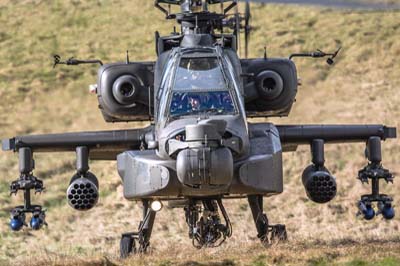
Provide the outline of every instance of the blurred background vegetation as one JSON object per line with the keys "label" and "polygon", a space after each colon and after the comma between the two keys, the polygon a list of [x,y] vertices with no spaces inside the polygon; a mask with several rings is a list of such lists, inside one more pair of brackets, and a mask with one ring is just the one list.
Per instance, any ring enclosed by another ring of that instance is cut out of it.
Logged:
{"label": "blurred background vegetation", "polygon": [[[47,219],[49,226],[38,232],[27,229],[20,232],[10,232],[8,227],[9,209],[21,203],[21,195],[9,197],[9,183],[18,177],[17,157],[11,153],[0,153],[0,264],[33,265],[120,265],[367,265],[400,265],[400,216],[389,222],[379,219],[368,222],[355,218],[356,202],[362,194],[368,192],[370,186],[362,186],[356,178],[357,171],[367,163],[363,156],[364,144],[326,146],[327,167],[338,179],[338,196],[325,206],[312,203],[306,197],[300,178],[301,172],[310,162],[308,146],[284,155],[284,193],[265,200],[265,208],[272,223],[283,223],[287,225],[290,242],[265,249],[259,243],[246,200],[227,201],[227,209],[233,222],[234,235],[221,248],[198,250],[191,247],[182,210],[164,210],[158,215],[152,241],[152,256],[135,256],[124,262],[118,260],[120,233],[135,230],[141,217],[140,204],[124,200],[115,162],[92,162],[91,169],[99,177],[101,196],[99,206],[88,212],[76,212],[67,206],[65,192],[74,170],[74,154],[35,155],[36,167],[35,175],[44,180],[47,190],[43,195],[34,197],[34,201],[48,208]],[[131,60],[140,61],[155,60],[154,30],[169,35],[175,23],[163,20],[163,15],[153,8],[153,1],[92,0],[88,1],[32,0],[21,1],[3,0],[0,4],[0,137],[4,138],[25,134],[141,127],[147,123],[105,124],[98,109],[96,97],[88,93],[88,85],[96,82],[97,66],[88,66],[52,68],[52,55],[59,54],[63,57],[98,58],[105,62],[125,61],[125,51],[129,50]],[[250,48],[250,57],[262,57],[265,45],[270,57],[287,56],[291,53],[320,49],[333,52],[339,45],[343,47],[335,65],[330,68],[323,60],[295,59],[302,84],[290,117],[270,120],[276,123],[380,123],[399,127],[400,101],[400,13],[396,11],[352,11],[302,6],[252,4],[252,24],[254,28]],[[398,140],[391,140],[383,144],[384,166],[399,174],[400,148]],[[400,182],[396,179],[394,185],[383,185],[382,189],[395,197],[395,205],[400,206]]]}

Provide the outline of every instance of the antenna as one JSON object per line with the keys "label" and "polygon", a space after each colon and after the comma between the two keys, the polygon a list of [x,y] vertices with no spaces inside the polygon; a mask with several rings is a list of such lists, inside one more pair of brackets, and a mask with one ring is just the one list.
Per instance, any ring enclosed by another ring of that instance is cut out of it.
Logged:
{"label": "antenna", "polygon": [[126,64],[129,64],[130,63],[129,58],[129,52],[127,49],[126,54]]}
{"label": "antenna", "polygon": [[198,17],[196,14],[195,19],[195,33],[198,33]]}
{"label": "antenna", "polygon": [[208,10],[208,4],[206,0],[202,0],[202,4],[203,12],[209,11]]}
{"label": "antenna", "polygon": [[249,45],[251,28],[250,23],[251,16],[250,5],[249,0],[246,0],[245,11],[244,19],[245,21],[244,30],[245,52],[245,58],[249,57],[248,56]]}
{"label": "antenna", "polygon": [[264,58],[266,61],[267,57],[267,49],[265,45],[264,47]]}
{"label": "antenna", "polygon": [[148,90],[149,98],[148,104],[149,108],[148,106],[149,121],[151,122],[152,116],[152,112],[151,103],[152,99],[151,94],[151,86],[148,86]]}
{"label": "antenna", "polygon": [[[222,15],[224,11],[224,1],[221,1],[220,4],[220,11]],[[221,27],[221,34],[225,33],[224,32],[224,27]]]}

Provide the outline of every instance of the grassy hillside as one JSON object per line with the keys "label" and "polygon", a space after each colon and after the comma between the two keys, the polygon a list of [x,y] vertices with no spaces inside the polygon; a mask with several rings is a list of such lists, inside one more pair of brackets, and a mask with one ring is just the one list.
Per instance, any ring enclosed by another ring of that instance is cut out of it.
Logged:
{"label": "grassy hillside", "polygon": [[[97,207],[88,212],[76,212],[66,205],[65,192],[70,178],[74,172],[74,154],[36,155],[36,175],[44,180],[47,192],[33,200],[48,208],[47,217],[49,227],[37,232],[26,230],[15,233],[8,229],[9,209],[21,203],[21,196],[8,197],[8,183],[17,178],[18,168],[16,155],[0,152],[0,264],[40,265],[44,264],[63,265],[122,265],[128,263],[132,265],[394,265],[400,265],[400,216],[389,222],[378,219],[366,222],[355,217],[355,204],[360,195],[369,191],[369,186],[362,186],[356,178],[357,171],[367,163],[363,157],[364,144],[326,146],[327,166],[338,179],[338,196],[327,205],[317,205],[307,200],[300,178],[301,172],[310,162],[308,147],[300,148],[298,152],[286,154],[284,172],[285,191],[280,195],[265,200],[266,210],[272,223],[286,223],[290,242],[265,249],[259,244],[249,209],[243,199],[225,203],[233,224],[234,235],[221,248],[198,250],[191,247],[182,210],[164,209],[158,216],[152,240],[151,256],[135,256],[124,262],[118,260],[119,239],[121,233],[135,229],[140,219],[140,204],[124,201],[115,162],[92,162],[91,169],[100,179],[101,200]],[[96,97],[88,93],[88,85],[96,82],[96,66],[62,67],[52,68],[52,55],[56,53],[64,57],[99,58],[104,62],[123,61],[128,48],[132,60],[154,60],[154,30],[167,34],[172,30],[172,23],[163,21],[163,15],[152,7],[153,1],[132,0],[54,1],[37,0],[18,2],[5,0],[0,3],[0,138],[23,134],[123,128],[145,125],[141,124],[105,124],[97,107]],[[254,4],[253,9],[253,31],[250,53],[251,57],[261,57],[265,45],[269,56],[288,56],[291,52],[311,51],[317,48],[330,51],[341,45],[343,50],[334,66],[329,68],[322,60],[296,59],[302,83],[290,118],[272,119],[276,123],[380,123],[400,127],[400,69],[400,12],[353,12],[293,6]],[[400,174],[400,144],[398,140],[390,140],[383,145],[384,166]],[[400,181],[395,180],[395,185],[382,185],[382,190],[395,196],[395,205],[400,206]]]}

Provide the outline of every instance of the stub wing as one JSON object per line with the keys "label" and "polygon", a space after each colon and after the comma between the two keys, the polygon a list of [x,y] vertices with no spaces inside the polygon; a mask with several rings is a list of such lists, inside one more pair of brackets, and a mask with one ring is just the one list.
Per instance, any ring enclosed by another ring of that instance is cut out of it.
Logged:
{"label": "stub wing", "polygon": [[17,151],[21,148],[28,147],[34,152],[63,152],[68,151],[75,152],[77,147],[87,147],[90,153],[90,159],[99,160],[115,160],[117,155],[118,154],[126,150],[133,149],[140,149],[141,145],[144,145],[145,137],[147,133],[152,131],[153,127],[149,127],[140,129],[119,130],[105,131],[79,132],[73,133],[51,134],[35,135],[19,136],[9,139],[4,139],[2,142],[2,149],[5,151]]}
{"label": "stub wing", "polygon": [[382,140],[393,138],[396,138],[396,128],[382,125],[277,125],[283,150],[284,151],[295,151],[298,145],[311,144],[314,139],[322,139],[326,143],[335,143],[358,142],[367,142],[372,137],[378,137]]}
{"label": "stub wing", "polygon": [[[358,209],[358,214],[367,220],[371,220],[377,215],[382,215],[384,219],[389,220],[393,218],[395,213],[392,204],[393,200],[390,196],[380,193],[379,181],[384,181],[392,184],[394,176],[389,170],[384,168],[382,161],[381,141],[396,137],[396,128],[379,125],[277,125],[283,151],[292,151],[296,149],[298,145],[306,144],[310,145],[312,164],[305,168],[302,175],[302,182],[304,186],[308,197],[313,201],[319,203],[325,203],[331,200],[335,197],[337,190],[336,179],[325,166],[324,143],[366,142],[365,154],[368,160],[368,164],[363,168],[358,171],[358,179],[363,183],[371,184],[371,194],[362,195],[357,205]],[[374,210],[373,203],[376,203],[377,211]]]}

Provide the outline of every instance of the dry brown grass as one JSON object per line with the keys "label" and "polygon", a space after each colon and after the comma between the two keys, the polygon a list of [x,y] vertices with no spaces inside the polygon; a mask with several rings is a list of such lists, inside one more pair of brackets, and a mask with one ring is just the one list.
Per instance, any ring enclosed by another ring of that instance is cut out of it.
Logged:
{"label": "dry brown grass", "polygon": [[[113,162],[92,162],[91,167],[100,180],[101,197],[100,204],[93,210],[83,213],[72,210],[66,205],[65,194],[69,179],[74,171],[74,156],[70,154],[36,156],[37,167],[35,174],[44,180],[48,190],[44,195],[35,197],[35,201],[47,207],[49,227],[37,232],[26,230],[12,234],[8,228],[8,210],[21,202],[21,196],[8,198],[8,183],[17,177],[17,160],[13,154],[0,153],[0,264],[37,265],[45,264],[64,265],[260,265],[398,265],[400,258],[400,221],[398,217],[388,223],[378,218],[368,223],[355,218],[355,201],[369,190],[355,179],[358,169],[364,165],[363,144],[326,146],[327,167],[338,177],[339,195],[327,205],[317,205],[307,200],[300,178],[301,172],[310,161],[308,148],[302,148],[296,153],[286,154],[284,171],[285,191],[280,195],[265,200],[270,222],[287,224],[290,239],[289,243],[265,249],[259,244],[248,207],[242,199],[225,203],[234,225],[234,235],[221,248],[200,250],[193,249],[188,238],[182,210],[163,210],[158,216],[152,240],[152,256],[136,256],[125,262],[117,260],[120,233],[133,230],[140,220],[140,205],[123,200],[120,182]],[[158,29],[163,33],[170,33],[172,24],[164,21],[161,15],[152,8],[152,1],[99,1],[27,1],[22,4],[11,1],[0,7],[0,137],[7,137],[20,134],[91,130],[139,126],[134,124],[107,125],[103,122],[94,96],[87,94],[87,85],[95,82],[96,67],[87,66],[51,69],[51,55],[58,52],[63,56],[98,57],[107,62],[124,60],[124,50],[130,49],[131,60],[154,60],[153,32]],[[400,18],[400,12],[351,12],[303,7],[271,6],[253,5],[253,23],[256,27],[252,39],[250,56],[262,56],[263,46],[267,44],[269,56],[286,56],[293,52],[313,50],[317,48],[331,50],[340,45],[344,47],[335,67],[327,67],[322,61],[302,59],[296,60],[303,85],[299,91],[297,101],[289,118],[273,119],[275,123],[382,123],[399,127],[400,71]],[[399,174],[399,140],[390,140],[384,144],[383,154],[385,166]],[[384,190],[395,196],[395,205],[400,206],[400,183],[396,179],[394,185],[383,185]]]}

